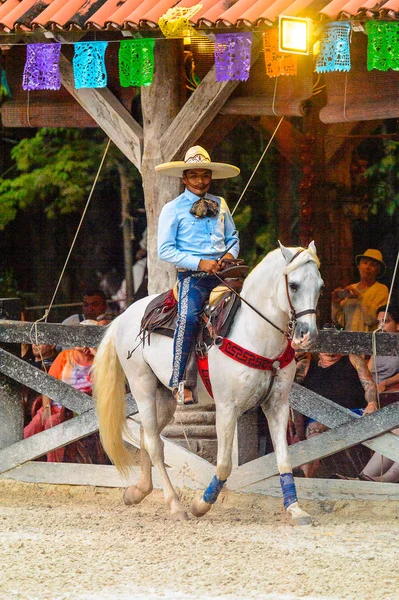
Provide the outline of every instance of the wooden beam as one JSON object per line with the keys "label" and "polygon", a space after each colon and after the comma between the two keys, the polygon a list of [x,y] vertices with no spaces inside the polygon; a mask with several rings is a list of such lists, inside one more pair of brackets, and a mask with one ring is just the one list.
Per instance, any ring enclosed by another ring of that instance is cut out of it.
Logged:
{"label": "wooden beam", "polygon": [[[0,320],[0,343],[32,343],[37,340],[41,343],[54,343],[69,347],[90,345],[94,347],[98,346],[106,329],[98,326],[89,326],[80,327],[49,323],[31,323],[8,320]],[[346,354],[348,353],[373,355],[372,333],[329,330],[320,330],[316,342],[311,348],[311,352],[330,352]],[[376,347],[377,355],[390,356],[390,355],[399,356],[399,335],[392,333],[379,333],[376,337]]]}
{"label": "wooden beam", "polygon": [[[295,467],[333,454],[398,427],[399,423],[399,404],[392,404],[372,414],[359,418],[355,418],[335,429],[331,429],[324,433],[288,447],[292,466]],[[240,489],[278,473],[275,453],[272,453],[234,469],[229,480],[236,489]]]}
{"label": "wooden beam", "polygon": [[[312,391],[307,389],[294,382],[289,397],[291,407],[301,413],[318,421],[331,428],[335,428],[360,417],[351,411]],[[375,439],[363,442],[363,445],[386,456],[391,459],[399,462],[399,437],[389,432],[388,432]]]}
{"label": "wooden beam", "polygon": [[[24,463],[35,459],[61,447],[69,444],[97,431],[98,427],[97,416],[94,408],[84,413],[47,430],[20,441],[0,450],[0,473],[3,473]],[[127,402],[126,407],[126,414],[129,415],[137,412],[137,407],[135,401],[130,397]]]}
{"label": "wooden beam", "polygon": [[69,409],[78,414],[89,410],[93,408],[93,400],[90,396],[51,376],[23,360],[0,348],[0,372],[24,385],[33,389],[41,394],[44,394]]}
{"label": "wooden beam", "polygon": [[[31,483],[38,483],[66,485],[79,485],[112,488],[124,488],[132,484],[137,484],[141,471],[140,467],[132,467],[127,478],[122,477],[114,466],[103,465],[61,463],[29,462],[19,467],[9,471],[1,476],[0,480],[10,480]],[[335,501],[344,499],[349,500],[395,501],[399,500],[399,488],[398,484],[339,480],[315,478],[311,479],[297,478],[296,483],[298,500]],[[272,477],[241,490],[240,493],[259,494],[278,498],[282,497],[279,477]],[[202,490],[203,486],[194,481],[186,474],[177,473],[173,468],[166,468],[174,486],[180,489]],[[152,472],[154,489],[162,489],[162,481],[157,469],[153,467]],[[229,490],[234,491],[231,487],[228,482]]]}
{"label": "wooden beam", "polygon": [[0,320],[0,343],[23,343],[30,344],[35,343],[58,344],[64,347],[87,346],[94,347],[98,346],[106,330],[106,327],[91,325],[87,325],[80,327],[73,325],[65,325],[54,323],[34,323],[9,320]]}
{"label": "wooden beam", "polygon": [[[334,501],[343,499],[352,500],[363,500],[384,501],[389,500],[398,501],[399,497],[399,485],[392,483],[384,483],[357,481],[352,481],[316,478],[295,478],[298,500]],[[248,493],[254,493],[277,497],[282,497],[281,486],[280,487],[279,477],[273,477],[249,486],[239,492]]]}
{"label": "wooden beam", "polygon": [[[185,149],[197,142],[208,126],[219,112],[231,94],[240,82],[236,81],[217,82],[215,66],[214,65],[204,78],[198,87],[185,104],[168,128],[163,134],[161,140],[163,158],[165,162],[182,158]],[[251,65],[255,62],[259,55],[262,43],[254,38],[251,60]]]}
{"label": "wooden beam", "polygon": [[280,100],[276,111],[273,110],[273,95],[268,96],[236,96],[227,100],[225,104],[220,110],[221,114],[228,115],[255,116],[269,116],[278,115],[280,118],[282,115],[291,116],[304,116],[305,107],[305,100],[298,99],[292,102],[289,97],[285,102]]}
{"label": "wooden beam", "polygon": [[126,109],[117,99],[108,88],[98,89],[76,89],[74,85],[74,80],[72,66],[68,59],[61,53],[59,65],[62,83],[69,92],[98,124],[108,136],[127,158],[141,171],[142,150],[143,140],[143,131],[141,126],[136,122],[132,116]]}
{"label": "wooden beam", "polygon": [[[115,467],[110,465],[104,465],[76,463],[61,463],[29,462],[4,474],[0,478],[31,483],[63,484],[70,485],[80,485],[115,488],[124,488],[130,485],[138,483],[141,470],[139,466],[130,468],[128,477],[122,477]],[[203,489],[202,485],[193,481],[187,473],[182,475],[171,468],[166,468],[174,486],[182,489],[186,488],[193,489]],[[162,489],[162,480],[157,469],[153,467],[152,472],[153,484],[155,489]]]}

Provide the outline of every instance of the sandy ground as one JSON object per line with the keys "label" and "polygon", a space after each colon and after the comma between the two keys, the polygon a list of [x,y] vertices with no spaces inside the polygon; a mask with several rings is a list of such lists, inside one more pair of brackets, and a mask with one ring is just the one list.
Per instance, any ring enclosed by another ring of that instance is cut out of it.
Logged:
{"label": "sandy ground", "polygon": [[[283,510],[279,499],[225,492],[218,504],[200,521],[193,517],[187,522],[171,523],[160,492],[156,491],[138,507],[126,507],[121,500],[121,490],[35,484],[0,481],[0,599],[136,600],[243,599],[293,600],[297,598],[376,600],[383,599],[399,599],[399,502],[304,502],[303,507],[314,515],[314,524],[306,527],[292,526]],[[183,501],[188,506],[194,492],[182,492]]]}

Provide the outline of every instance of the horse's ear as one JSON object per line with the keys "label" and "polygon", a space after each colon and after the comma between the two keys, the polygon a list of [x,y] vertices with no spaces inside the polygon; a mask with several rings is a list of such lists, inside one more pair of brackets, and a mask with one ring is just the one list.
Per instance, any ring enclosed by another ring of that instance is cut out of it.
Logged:
{"label": "horse's ear", "polygon": [[278,239],[279,246],[285,260],[288,265],[294,256],[292,252],[287,248],[283,246],[279,240]]}
{"label": "horse's ear", "polygon": [[315,244],[313,240],[312,240],[308,246],[308,249],[317,256],[317,252]]}

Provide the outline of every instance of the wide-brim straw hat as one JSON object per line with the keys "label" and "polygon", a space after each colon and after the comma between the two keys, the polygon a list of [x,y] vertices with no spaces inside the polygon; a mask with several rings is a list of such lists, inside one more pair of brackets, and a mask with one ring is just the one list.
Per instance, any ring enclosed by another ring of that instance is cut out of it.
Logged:
{"label": "wide-brim straw hat", "polygon": [[156,171],[168,176],[179,177],[183,177],[184,171],[191,169],[206,169],[212,171],[212,179],[222,179],[231,178],[239,175],[240,171],[238,167],[225,163],[213,162],[205,149],[200,146],[192,146],[186,153],[184,161],[176,161],[159,164],[155,168]]}
{"label": "wide-brim straw hat", "polygon": [[374,260],[380,264],[380,275],[382,275],[386,268],[386,266],[383,260],[382,254],[379,250],[375,249],[368,249],[363,253],[365,254],[360,254],[356,256],[356,264],[359,265],[360,260],[363,258],[369,258]]}

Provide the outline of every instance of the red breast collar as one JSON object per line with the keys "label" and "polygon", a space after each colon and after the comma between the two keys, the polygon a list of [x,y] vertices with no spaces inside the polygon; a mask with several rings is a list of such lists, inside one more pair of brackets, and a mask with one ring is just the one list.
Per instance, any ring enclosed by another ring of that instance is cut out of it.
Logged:
{"label": "red breast collar", "polygon": [[[234,360],[251,368],[267,371],[281,369],[288,365],[294,359],[295,353],[289,341],[283,353],[278,357],[274,359],[270,359],[257,354],[243,348],[227,338],[223,338],[218,347],[223,353]],[[198,366],[200,375],[207,390],[211,397],[213,397],[212,389],[209,376],[208,357],[207,355],[204,356],[197,356]]]}

